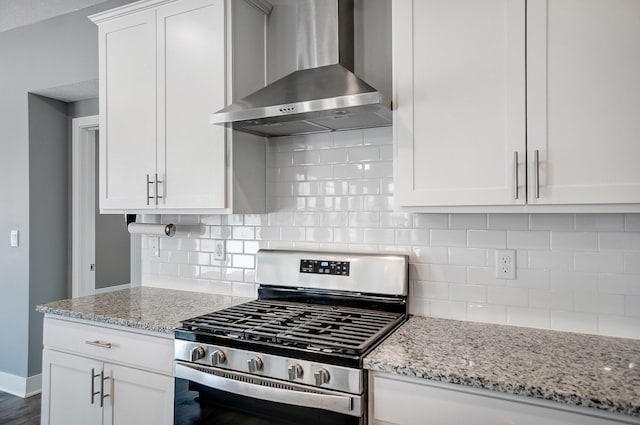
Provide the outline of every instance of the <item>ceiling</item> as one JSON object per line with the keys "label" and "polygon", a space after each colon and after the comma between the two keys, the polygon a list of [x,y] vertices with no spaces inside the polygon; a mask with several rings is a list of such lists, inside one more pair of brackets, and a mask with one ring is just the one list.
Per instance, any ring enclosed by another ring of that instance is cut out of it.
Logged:
{"label": "ceiling", "polygon": [[0,0],[0,32],[35,23],[60,15],[68,13],[97,4],[104,2],[108,0]]}

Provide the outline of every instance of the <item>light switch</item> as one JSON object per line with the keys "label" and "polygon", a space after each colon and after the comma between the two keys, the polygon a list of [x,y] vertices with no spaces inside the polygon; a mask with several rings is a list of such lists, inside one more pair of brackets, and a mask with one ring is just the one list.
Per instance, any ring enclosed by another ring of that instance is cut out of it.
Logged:
{"label": "light switch", "polygon": [[13,247],[18,247],[19,245],[19,231],[17,230],[11,230],[10,233],[10,246]]}

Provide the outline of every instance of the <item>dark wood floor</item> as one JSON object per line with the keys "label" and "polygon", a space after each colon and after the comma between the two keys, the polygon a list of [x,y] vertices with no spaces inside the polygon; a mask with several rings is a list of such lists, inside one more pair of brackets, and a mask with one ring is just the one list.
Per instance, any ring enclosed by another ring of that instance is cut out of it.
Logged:
{"label": "dark wood floor", "polygon": [[40,394],[24,399],[0,391],[0,425],[40,425],[40,412],[41,398]]}

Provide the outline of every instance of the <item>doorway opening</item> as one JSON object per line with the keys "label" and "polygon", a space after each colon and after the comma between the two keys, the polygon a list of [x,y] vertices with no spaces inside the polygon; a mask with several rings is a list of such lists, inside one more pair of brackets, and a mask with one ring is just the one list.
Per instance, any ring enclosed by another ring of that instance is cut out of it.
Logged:
{"label": "doorway opening", "polygon": [[117,290],[130,287],[132,282],[131,263],[132,244],[136,244],[127,230],[125,216],[116,214],[100,214],[99,207],[98,185],[99,151],[98,147],[99,123],[98,115],[72,119],[72,274],[72,298]]}

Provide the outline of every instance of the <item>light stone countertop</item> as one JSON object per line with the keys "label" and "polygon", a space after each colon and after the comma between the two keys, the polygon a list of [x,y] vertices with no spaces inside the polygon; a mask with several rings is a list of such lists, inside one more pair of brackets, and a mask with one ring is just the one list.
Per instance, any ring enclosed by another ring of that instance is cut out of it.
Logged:
{"label": "light stone countertop", "polygon": [[414,316],[365,358],[364,365],[367,369],[531,397],[636,416],[640,416],[640,340],[628,339],[546,330]]}
{"label": "light stone countertop", "polygon": [[164,333],[172,334],[175,328],[180,326],[180,321],[252,300],[248,298],[147,287],[137,287],[102,294],[58,301],[36,306],[36,310],[43,313],[123,326]]}

